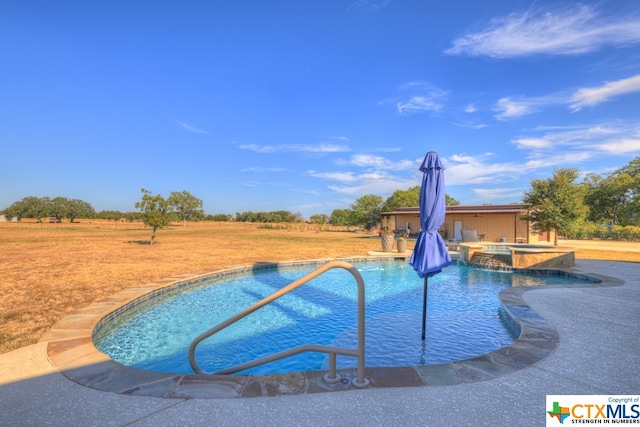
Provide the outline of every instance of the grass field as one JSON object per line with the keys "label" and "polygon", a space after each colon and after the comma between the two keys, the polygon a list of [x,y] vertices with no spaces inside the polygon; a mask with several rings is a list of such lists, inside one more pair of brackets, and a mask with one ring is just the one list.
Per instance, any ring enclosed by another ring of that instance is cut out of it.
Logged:
{"label": "grass field", "polygon": [[[152,231],[139,223],[116,223],[112,221],[80,220],[80,223],[40,224],[32,222],[0,223],[0,354],[37,342],[41,335],[61,318],[95,301],[127,288],[178,274],[213,271],[220,268],[254,263],[303,259],[316,259],[366,255],[368,251],[381,249],[379,239],[374,239],[375,233],[358,233],[341,230],[321,231],[310,225],[284,225],[280,228],[266,228],[253,224],[205,222],[187,224],[177,223],[166,229],[159,230],[155,246],[147,245]],[[599,248],[597,244],[575,242],[578,249],[575,257],[580,258],[640,261],[640,243],[634,243],[631,250],[622,243]],[[409,252],[414,244],[410,241],[408,247]]]}

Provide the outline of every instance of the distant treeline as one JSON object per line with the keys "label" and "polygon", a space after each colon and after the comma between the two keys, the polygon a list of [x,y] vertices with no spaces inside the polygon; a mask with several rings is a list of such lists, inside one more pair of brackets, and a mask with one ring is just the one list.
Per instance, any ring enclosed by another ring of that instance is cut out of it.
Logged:
{"label": "distant treeline", "polygon": [[[108,210],[96,211],[90,203],[77,199],[69,199],[65,197],[42,197],[28,196],[6,208],[0,212],[8,219],[15,218],[19,221],[23,218],[35,219],[40,222],[54,218],[57,223],[66,220],[73,222],[79,218],[88,219],[102,219],[116,221],[141,221],[143,217],[143,212],[131,211],[125,212],[114,210]],[[293,213],[288,211],[256,212],[249,212],[236,213],[235,217],[230,214],[211,214],[197,213],[189,218],[190,221],[216,221],[227,222],[231,221],[265,223],[292,223],[305,222],[301,213]],[[177,212],[171,212],[174,221],[182,220]]]}
{"label": "distant treeline", "polygon": [[[525,193],[522,202],[530,206],[529,219],[536,229],[541,231],[554,230],[559,234],[574,238],[594,238],[624,240],[640,240],[640,157],[636,157],[626,165],[604,176],[591,173],[584,176],[582,182],[575,182],[580,175],[576,169],[560,169],[555,171],[552,178],[531,180],[531,189]],[[232,221],[268,224],[305,222],[319,225],[330,224],[334,226],[361,227],[370,230],[379,225],[382,212],[391,212],[401,207],[418,207],[421,186],[415,186],[405,190],[397,190],[386,199],[378,195],[370,194],[357,198],[347,209],[335,209],[329,214],[314,214],[306,221],[300,212],[281,211],[259,212],[248,211],[234,214],[205,214],[202,208],[202,201],[186,191],[172,192],[167,199],[159,195],[153,196],[152,213],[159,212],[163,217],[168,216],[171,220],[196,221]],[[67,218],[71,223],[77,218],[97,218],[118,221],[143,221],[148,218],[149,212],[124,212],[109,210],[96,212],[90,204],[82,200],[59,197],[53,198],[28,196],[0,212],[8,218],[30,218],[40,221],[44,218],[55,218],[56,222]],[[459,201],[445,194],[446,206],[460,205]],[[143,201],[153,195],[143,189]],[[135,206],[139,208],[143,205],[139,202]]]}

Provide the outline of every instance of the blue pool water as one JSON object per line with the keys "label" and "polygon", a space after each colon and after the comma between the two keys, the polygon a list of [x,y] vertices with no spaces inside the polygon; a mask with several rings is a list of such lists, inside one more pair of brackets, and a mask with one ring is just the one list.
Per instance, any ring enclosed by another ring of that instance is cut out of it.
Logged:
{"label": "blue pool water", "polygon": [[[497,295],[501,290],[513,286],[568,284],[577,281],[561,276],[535,276],[482,270],[458,265],[451,265],[429,280],[426,343],[421,340],[421,327],[423,282],[408,263],[396,261],[356,264],[364,279],[366,290],[366,366],[410,366],[443,363],[475,357],[509,345],[517,337],[504,318]],[[195,337],[314,269],[307,267],[260,270],[251,275],[236,276],[156,298],[129,311],[101,329],[94,339],[97,348],[118,362],[138,368],[166,372],[193,373],[188,361],[188,347]],[[352,275],[340,268],[330,271],[206,340],[197,347],[196,359],[203,370],[212,372],[306,343],[356,348],[357,324],[357,287]],[[328,355],[309,352],[242,372],[242,374],[266,374],[328,369]],[[338,356],[337,368],[356,367],[356,358]]]}

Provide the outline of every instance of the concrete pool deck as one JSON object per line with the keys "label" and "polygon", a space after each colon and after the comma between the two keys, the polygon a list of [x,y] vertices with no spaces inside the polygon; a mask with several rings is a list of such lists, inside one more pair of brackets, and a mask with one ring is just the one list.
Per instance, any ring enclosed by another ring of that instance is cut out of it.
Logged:
{"label": "concrete pool deck", "polygon": [[47,341],[0,355],[0,425],[130,425],[134,426],[187,425],[417,425],[543,425],[546,419],[545,396],[549,394],[640,394],[640,264],[610,261],[577,260],[574,271],[578,273],[595,273],[625,281],[622,286],[556,288],[534,289],[523,294],[524,301],[558,332],[558,345],[548,356],[529,366],[488,380],[449,385],[433,385],[409,387],[386,387],[334,392],[233,399],[186,399],[128,395],[96,390],[69,380],[51,360]]}

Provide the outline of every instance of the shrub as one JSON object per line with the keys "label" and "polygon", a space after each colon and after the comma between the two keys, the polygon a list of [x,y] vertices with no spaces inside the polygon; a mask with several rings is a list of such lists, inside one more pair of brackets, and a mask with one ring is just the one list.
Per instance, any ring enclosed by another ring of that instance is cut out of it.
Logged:
{"label": "shrub", "polygon": [[634,226],[613,226],[613,227],[604,225],[598,226],[592,223],[585,223],[573,228],[569,238],[586,240],[589,239],[612,240],[640,241],[640,227]]}

